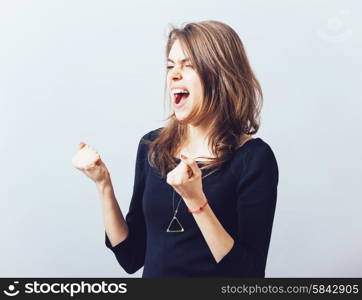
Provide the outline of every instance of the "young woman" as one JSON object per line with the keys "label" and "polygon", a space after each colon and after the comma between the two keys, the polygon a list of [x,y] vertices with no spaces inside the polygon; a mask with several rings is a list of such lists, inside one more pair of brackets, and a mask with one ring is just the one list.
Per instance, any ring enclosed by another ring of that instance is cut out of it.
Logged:
{"label": "young woman", "polygon": [[166,49],[167,72],[166,89],[173,110],[165,126],[148,132],[140,140],[137,153],[133,194],[125,220],[115,197],[109,173],[98,152],[81,142],[81,148],[73,159],[73,164],[95,182],[102,200],[105,226],[105,242],[125,271],[131,274],[144,267],[142,277],[265,277],[265,270],[277,198],[278,168],[276,159],[270,146],[260,138],[253,138],[259,127],[259,116],[262,99],[261,88],[250,66],[242,43],[236,32],[226,24],[216,21],[205,21],[187,24],[182,28],[172,28],[169,34]]}

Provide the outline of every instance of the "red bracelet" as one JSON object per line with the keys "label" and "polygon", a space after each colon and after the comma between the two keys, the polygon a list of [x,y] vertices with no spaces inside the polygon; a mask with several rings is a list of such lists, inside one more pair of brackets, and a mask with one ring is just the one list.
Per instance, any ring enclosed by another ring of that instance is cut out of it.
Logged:
{"label": "red bracelet", "polygon": [[194,213],[200,211],[208,204],[208,200],[206,198],[206,202],[201,206],[197,209],[193,210],[190,210],[188,207],[188,211],[191,213]]}

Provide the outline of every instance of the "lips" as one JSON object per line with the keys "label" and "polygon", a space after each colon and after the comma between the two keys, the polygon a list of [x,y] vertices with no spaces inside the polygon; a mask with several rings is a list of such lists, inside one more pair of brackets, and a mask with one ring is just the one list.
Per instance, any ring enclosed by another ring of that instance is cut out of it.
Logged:
{"label": "lips", "polygon": [[170,91],[170,97],[172,101],[172,104],[175,109],[179,109],[188,101],[186,101],[189,97],[190,93],[188,89],[184,86],[171,86]]}

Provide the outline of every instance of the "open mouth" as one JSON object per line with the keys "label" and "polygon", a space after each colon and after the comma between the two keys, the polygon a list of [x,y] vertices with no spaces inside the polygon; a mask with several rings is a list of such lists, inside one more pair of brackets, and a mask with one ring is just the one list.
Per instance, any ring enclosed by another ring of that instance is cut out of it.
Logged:
{"label": "open mouth", "polygon": [[185,101],[188,97],[190,93],[186,90],[177,90],[173,92],[173,98],[176,105],[179,105],[180,103]]}
{"label": "open mouth", "polygon": [[189,93],[178,93],[176,94],[175,95],[175,103],[178,104],[183,100],[187,100],[186,99],[189,95]]}

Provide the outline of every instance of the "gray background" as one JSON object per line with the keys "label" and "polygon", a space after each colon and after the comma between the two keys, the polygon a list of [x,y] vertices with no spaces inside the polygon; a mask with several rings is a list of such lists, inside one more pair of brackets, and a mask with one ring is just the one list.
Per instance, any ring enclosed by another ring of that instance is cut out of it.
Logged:
{"label": "gray background", "polygon": [[257,135],[271,146],[278,160],[280,175],[278,200],[265,277],[362,277],[361,207],[361,185],[362,169],[360,132],[361,98],[360,94],[362,25],[360,17],[362,5],[356,1],[120,1],[0,1],[0,166],[0,236],[0,277],[140,277],[143,269],[130,276],[121,269],[112,253],[104,246],[104,229],[100,200],[94,183],[71,165],[71,159],[77,150],[80,140],[88,143],[100,153],[111,173],[116,195],[124,214],[128,211],[133,185],[134,167],[137,144],[143,134],[164,124],[162,120],[168,113],[163,107],[164,53],[168,24],[180,25],[185,22],[213,19],[227,23],[237,31],[245,45],[247,53],[265,94],[261,128]]}

